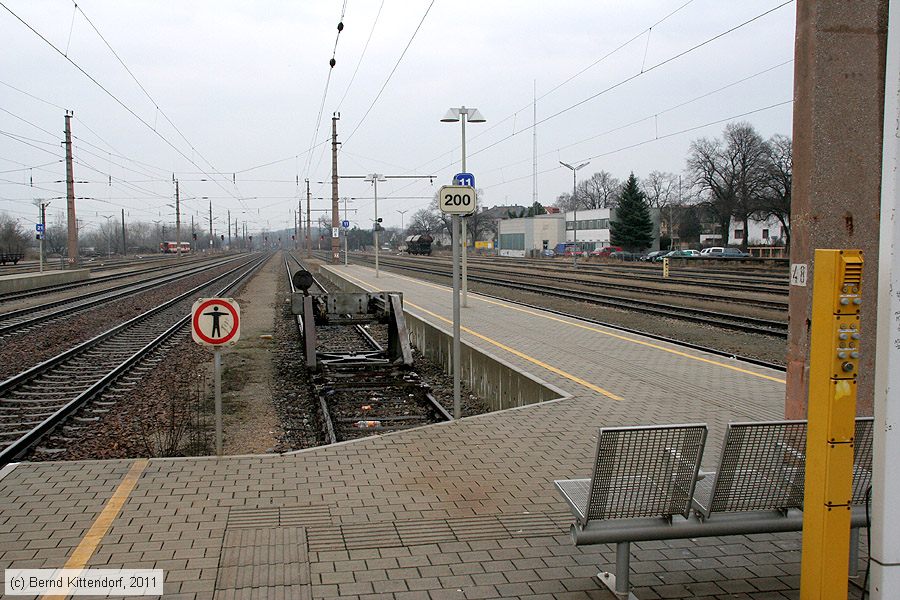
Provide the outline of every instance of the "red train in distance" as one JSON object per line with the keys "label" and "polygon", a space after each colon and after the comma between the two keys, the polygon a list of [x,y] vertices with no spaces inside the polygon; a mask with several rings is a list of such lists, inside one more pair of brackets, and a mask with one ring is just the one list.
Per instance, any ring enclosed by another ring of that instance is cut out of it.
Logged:
{"label": "red train in distance", "polygon": [[[159,250],[161,253],[165,253],[174,254],[178,253],[178,243],[174,241],[165,241],[160,243]],[[181,253],[190,253],[191,250],[189,242],[181,242],[180,247]]]}

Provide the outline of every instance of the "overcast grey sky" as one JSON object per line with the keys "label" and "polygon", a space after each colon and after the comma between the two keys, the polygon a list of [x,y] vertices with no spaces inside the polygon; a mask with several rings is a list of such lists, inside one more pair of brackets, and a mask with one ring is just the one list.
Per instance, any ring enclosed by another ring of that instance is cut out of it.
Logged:
{"label": "overcast grey sky", "polygon": [[[349,0],[287,2],[79,0],[77,10],[71,0],[0,0],[0,40],[0,208],[30,224],[37,218],[32,199],[64,196],[63,109],[72,109],[77,181],[78,217],[97,223],[124,207],[131,220],[174,222],[172,174],[180,180],[186,219],[207,217],[209,197],[223,222],[227,209],[252,229],[288,227],[307,176],[312,183],[313,209],[330,208],[331,185],[316,184],[330,176],[330,116],[339,109],[339,174],[436,175],[436,181],[399,179],[379,184],[379,212],[387,225],[400,225],[399,210],[416,211],[460,168],[460,125],[438,121],[450,106],[478,107],[488,122],[467,126],[468,170],[474,173],[487,205],[532,203],[533,88],[537,90],[538,199],[546,205],[571,188],[571,173],[557,162],[592,161],[579,175],[605,170],[620,178],[659,170],[681,173],[691,139],[720,135],[726,121],[736,116],[755,125],[763,136],[791,132],[795,4],[776,0],[577,0],[543,1]],[[340,196],[355,197],[356,222],[368,228],[374,215],[371,186],[360,180],[341,180]],[[35,29],[118,99],[118,103],[11,13]],[[149,99],[106,45],[92,23],[156,103]],[[336,65],[327,79],[342,9],[344,28],[337,41]],[[53,200],[48,218],[64,208],[64,200]]]}

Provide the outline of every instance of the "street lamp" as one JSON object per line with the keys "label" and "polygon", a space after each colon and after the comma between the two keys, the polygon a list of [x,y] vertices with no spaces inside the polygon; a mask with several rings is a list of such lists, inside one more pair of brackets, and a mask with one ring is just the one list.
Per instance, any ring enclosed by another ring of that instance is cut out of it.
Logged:
{"label": "street lamp", "polygon": [[364,177],[365,181],[373,183],[374,189],[374,211],[375,215],[374,222],[375,262],[375,277],[379,278],[379,232],[380,224],[378,219],[377,188],[377,183],[380,181],[386,181],[386,177],[382,174],[374,173],[373,174],[369,174]]}
{"label": "street lamp", "polygon": [[404,214],[410,210],[408,209],[405,210],[396,210],[401,216],[401,236],[404,231]]}
{"label": "street lamp", "polygon": [[577,190],[576,175],[576,171],[588,165],[590,161],[585,162],[577,166],[573,166],[565,162],[559,161],[562,166],[572,170],[573,174],[573,196],[572,194],[573,203],[573,266],[577,266],[577,201],[576,196]]}
{"label": "street lamp", "polygon": [[[453,325],[452,366],[454,418],[458,420],[461,416],[461,398],[460,375],[461,354],[460,341],[460,302],[459,293],[460,281],[459,240],[460,216],[454,213],[451,217],[453,264],[452,274],[453,278]],[[467,108],[463,106],[459,108],[450,108],[441,120],[443,122],[461,121],[462,143],[462,172],[466,172],[466,141],[465,130],[466,120],[478,123],[487,121],[476,108]],[[467,305],[466,251],[462,251],[462,282],[463,306]],[[465,221],[462,219],[462,232],[463,248],[467,250]]]}
{"label": "street lamp", "polygon": [[110,242],[110,221],[115,215],[99,215],[107,220],[107,224],[106,235],[107,239],[108,261],[111,257]]}
{"label": "street lamp", "polygon": [[[462,154],[462,172],[467,172],[466,163],[466,122],[477,123],[482,123],[487,121],[477,108],[468,108],[463,106],[459,108],[450,108],[441,120],[443,122],[461,122],[462,142],[461,146]],[[467,308],[467,231],[466,222],[463,218],[462,226],[462,305]]]}

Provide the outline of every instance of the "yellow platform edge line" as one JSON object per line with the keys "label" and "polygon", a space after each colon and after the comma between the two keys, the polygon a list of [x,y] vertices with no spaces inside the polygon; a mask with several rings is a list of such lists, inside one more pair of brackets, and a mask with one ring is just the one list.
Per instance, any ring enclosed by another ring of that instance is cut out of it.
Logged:
{"label": "yellow platform edge line", "polygon": [[[477,294],[470,293],[469,297],[485,303],[498,306],[556,322],[562,323],[617,339],[651,348],[689,359],[782,384],[786,383],[785,379],[768,375],[682,351],[608,331],[592,326],[557,317],[549,314],[541,313],[504,302],[497,301],[482,297]],[[422,286],[449,291],[448,287],[421,281],[393,273],[391,275]],[[364,282],[351,276],[347,275],[357,281]]]}
{"label": "yellow platform edge line", "polygon": [[[539,360],[469,328],[461,326],[461,330],[488,343],[493,345],[529,362],[585,387],[593,391],[616,401],[621,401],[625,398],[589,382],[565,371]],[[423,312],[452,326],[452,321],[404,299],[404,304],[417,310]],[[343,275],[374,291],[383,291],[370,285],[370,284],[343,272]]]}
{"label": "yellow platform edge line", "polygon": [[[139,459],[132,464],[128,472],[105,505],[102,510],[69,558],[63,569],[83,570],[121,510],[149,463],[149,459]],[[44,595],[43,600],[60,599],[66,598],[67,594],[60,595]]]}

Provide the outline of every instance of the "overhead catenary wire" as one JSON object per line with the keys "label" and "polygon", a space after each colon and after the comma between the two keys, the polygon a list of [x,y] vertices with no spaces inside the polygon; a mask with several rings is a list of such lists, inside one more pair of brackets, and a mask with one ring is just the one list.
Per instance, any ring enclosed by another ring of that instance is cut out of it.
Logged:
{"label": "overhead catenary wire", "polygon": [[[579,159],[573,162],[580,162],[594,160],[648,144],[705,128],[735,120],[761,112],[792,104],[794,100],[790,99],[727,117],[714,120],[666,134],[623,146],[615,149]],[[532,177],[531,172],[528,175],[511,179],[495,184],[484,186],[484,189],[494,188]],[[539,174],[543,174],[558,170],[559,165],[539,172]]]}
{"label": "overhead catenary wire", "polygon": [[[673,111],[738,85],[782,67],[793,63],[795,59],[789,59],[717,88],[647,115],[630,121],[630,122],[607,129],[599,133],[555,148],[540,154],[541,158],[551,155],[555,155],[564,150],[630,127],[653,118]],[[509,163],[490,169],[482,171],[482,175],[505,169],[527,162],[531,162],[533,158],[529,158]]]}
{"label": "overhead catenary wire", "polygon": [[556,118],[580,106],[653,71],[658,68],[677,60],[711,43],[760,19],[785,6],[794,2],[794,0],[786,0],[780,4],[720,33],[708,38],[649,67],[627,77],[586,98],[543,118],[535,123],[524,128],[469,154],[470,157],[476,155],[500,144],[523,132]]}
{"label": "overhead catenary wire", "polygon": [[381,0],[379,7],[363,49],[349,82],[337,106],[337,111],[340,111],[342,105],[353,84],[360,67],[365,56],[370,42],[373,35],[381,13],[384,6],[384,0]]}
{"label": "overhead catenary wire", "polygon": [[[208,165],[213,172],[223,177],[225,176],[216,169],[208,159],[201,153],[195,147],[168,115],[159,105],[159,104],[141,83],[119,55],[79,5],[72,0],[76,10],[81,13],[87,22],[140,89],[151,102],[155,108],[188,146],[194,152]],[[238,201],[243,205],[241,198],[237,196]]]}
{"label": "overhead catenary wire", "polygon": [[[4,2],[0,1],[0,6],[8,12],[72,65],[80,72],[143,125],[149,129],[158,137],[181,156],[197,168],[205,172],[205,170],[166,137],[159,132],[143,118],[139,115],[77,63],[69,57],[26,21],[8,7]],[[221,189],[243,204],[242,200],[223,186],[218,181],[214,180]]]}
{"label": "overhead catenary wire", "polygon": [[336,63],[336,53],[340,35],[344,28],[344,21],[347,5],[347,0],[344,0],[340,18],[337,28],[337,32],[331,59],[329,61],[329,68],[324,87],[319,109],[317,116],[313,135],[309,146],[305,169],[306,177],[309,178],[310,174],[310,168],[312,164],[312,150],[316,145],[316,139],[318,139],[322,118],[330,84],[331,76]]}
{"label": "overhead catenary wire", "polygon": [[363,123],[380,98],[385,89],[396,71],[411,45],[434,4],[436,0],[431,0],[419,23],[407,43],[391,71],[370,105],[349,135],[345,137],[343,144],[346,145]]}

